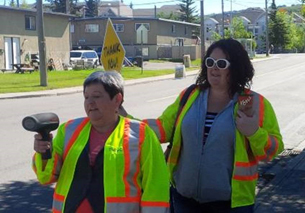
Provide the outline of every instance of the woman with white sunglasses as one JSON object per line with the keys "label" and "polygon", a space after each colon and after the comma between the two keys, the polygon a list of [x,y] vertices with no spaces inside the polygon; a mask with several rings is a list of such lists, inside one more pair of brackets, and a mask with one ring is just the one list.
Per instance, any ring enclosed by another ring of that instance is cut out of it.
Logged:
{"label": "woman with white sunglasses", "polygon": [[177,213],[199,213],[203,212],[228,213],[252,213],[255,201],[255,189],[258,177],[258,162],[262,160],[269,161],[276,157],[283,149],[283,144],[276,116],[270,103],[266,98],[250,89],[254,73],[254,69],[245,49],[238,41],[231,39],[223,39],[214,43],[208,48],[201,71],[196,81],[195,87],[188,97],[187,101],[179,113],[180,103],[184,98],[184,94],[187,89],[181,93],[174,103],[169,106],[158,119],[148,119],[147,122],[154,130],[162,143],[172,140],[172,145],[167,162],[170,171],[171,191],[171,211]]}

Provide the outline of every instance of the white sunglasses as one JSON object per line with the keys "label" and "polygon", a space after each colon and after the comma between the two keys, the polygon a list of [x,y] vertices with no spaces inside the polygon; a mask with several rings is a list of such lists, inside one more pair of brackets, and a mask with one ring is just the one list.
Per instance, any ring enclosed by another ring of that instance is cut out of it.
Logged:
{"label": "white sunglasses", "polygon": [[228,60],[224,59],[218,59],[216,60],[211,57],[207,57],[205,61],[205,64],[207,68],[213,68],[215,65],[216,63],[217,68],[220,69],[226,69],[230,66],[230,62]]}

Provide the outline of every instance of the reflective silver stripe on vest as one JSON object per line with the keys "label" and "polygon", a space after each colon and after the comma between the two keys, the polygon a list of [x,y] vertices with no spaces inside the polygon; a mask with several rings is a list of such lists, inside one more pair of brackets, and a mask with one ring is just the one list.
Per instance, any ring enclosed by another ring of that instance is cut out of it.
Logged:
{"label": "reflective silver stripe on vest", "polygon": [[63,202],[59,201],[55,199],[53,199],[53,207],[52,205],[53,209],[57,209],[56,210],[61,212],[63,207]]}
{"label": "reflective silver stripe on vest", "polygon": [[139,142],[140,136],[140,123],[139,123],[135,121],[130,121],[129,141],[128,146],[129,155],[130,159],[129,172],[127,175],[126,180],[127,180],[130,187],[130,194],[125,196],[131,197],[135,197],[140,196],[140,191],[137,189],[141,189],[138,185],[134,180],[137,172],[137,169],[140,165],[138,161],[140,160],[139,152],[140,148],[140,140]]}
{"label": "reflective silver stripe on vest", "polygon": [[76,129],[81,123],[85,118],[74,119],[71,123],[68,123],[65,129],[65,139],[64,150],[66,150],[68,143]]}
{"label": "reflective silver stripe on vest", "polygon": [[260,107],[260,96],[256,93],[254,93],[253,96],[253,109],[257,109],[258,110],[257,115],[256,117],[255,115],[256,121],[256,122],[260,127],[260,120],[259,122],[260,117],[260,115],[259,117],[260,113],[264,113],[259,110],[261,110]]}
{"label": "reflective silver stripe on vest", "polygon": [[252,177],[257,174],[257,170],[258,168],[257,164],[255,165],[246,167],[242,166],[237,166],[236,164],[235,168],[234,175],[238,176],[247,177]]}
{"label": "reflective silver stripe on vest", "polygon": [[145,124],[146,122],[150,128],[154,131],[160,141],[161,137],[161,133],[159,127],[157,123],[157,120],[155,119],[149,119],[145,120]]}
{"label": "reflective silver stripe on vest", "polygon": [[148,207],[144,206],[146,207],[141,207],[141,213],[167,213],[169,212],[169,208],[156,206],[152,207]]}
{"label": "reflective silver stripe on vest", "polygon": [[55,159],[57,159],[57,161],[55,171],[53,175],[56,177],[57,180],[60,174],[60,171],[62,167],[62,160],[60,156],[56,153],[55,155]]}
{"label": "reflective silver stripe on vest", "polygon": [[125,203],[117,203],[113,202],[115,203],[107,203],[107,213],[140,213],[140,209],[139,202]]}

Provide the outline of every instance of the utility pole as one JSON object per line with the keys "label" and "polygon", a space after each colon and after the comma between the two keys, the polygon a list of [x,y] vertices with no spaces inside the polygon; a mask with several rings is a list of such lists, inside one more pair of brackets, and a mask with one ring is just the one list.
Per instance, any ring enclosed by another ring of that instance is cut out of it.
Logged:
{"label": "utility pole", "polygon": [[203,59],[205,55],[205,30],[204,15],[204,0],[201,0],[200,3],[201,19],[201,63],[203,63]]}
{"label": "utility pole", "polygon": [[230,17],[230,37],[233,38],[232,22],[232,14],[233,16],[232,11],[232,0],[230,2],[230,12],[231,10]]}
{"label": "utility pole", "polygon": [[143,30],[141,30],[141,74],[143,74]]}
{"label": "utility pole", "polygon": [[70,12],[70,5],[69,0],[66,0],[66,14],[69,14]]}
{"label": "utility pole", "polygon": [[39,61],[40,79],[40,85],[43,86],[47,86],[47,81],[46,62],[46,52],[45,39],[44,32],[43,13],[43,9],[42,0],[37,0],[37,29],[38,37],[39,55]]}
{"label": "utility pole", "polygon": [[267,1],[269,0],[265,0],[265,4],[266,18],[265,20],[266,24],[266,56],[269,56],[269,33],[268,18],[268,5]]}
{"label": "utility pole", "polygon": [[224,0],[222,0],[222,37],[224,40]]}

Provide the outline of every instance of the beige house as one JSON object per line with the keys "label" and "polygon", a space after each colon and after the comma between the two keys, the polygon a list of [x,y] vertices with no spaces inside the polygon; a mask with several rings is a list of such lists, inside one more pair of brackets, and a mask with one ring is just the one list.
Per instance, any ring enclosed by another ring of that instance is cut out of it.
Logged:
{"label": "beige house", "polygon": [[[111,19],[115,29],[126,51],[126,57],[134,57],[141,54],[141,50],[142,50],[144,58],[150,59],[163,58],[180,58],[185,54],[190,54],[192,59],[200,58],[200,47],[195,45],[193,33],[200,30],[200,25],[191,23],[177,21],[158,18],[145,18],[113,17]],[[71,23],[72,44],[74,48],[81,47],[89,47],[95,49],[103,46],[104,36],[108,17],[98,17],[96,18],[75,18]],[[174,47],[181,46],[178,52]]]}
{"label": "beige house", "polygon": [[[38,54],[38,46],[37,23],[36,10],[7,7],[5,6],[0,6],[0,69],[10,70],[15,68],[13,68],[12,64],[25,63],[29,63],[29,57],[33,54]],[[69,63],[70,39],[69,24],[69,19],[71,16],[66,14],[46,12],[44,15],[44,26],[46,45],[46,54],[47,60],[51,58],[54,60],[56,68],[58,70],[62,69],[62,63]]]}

